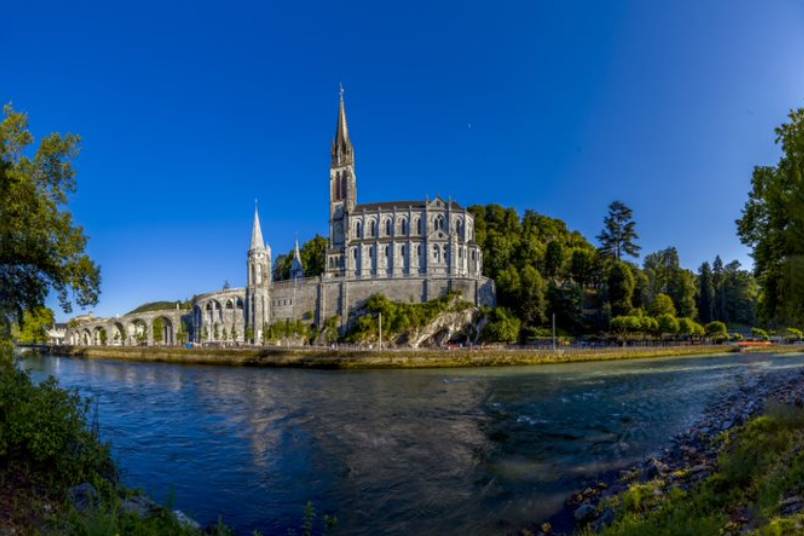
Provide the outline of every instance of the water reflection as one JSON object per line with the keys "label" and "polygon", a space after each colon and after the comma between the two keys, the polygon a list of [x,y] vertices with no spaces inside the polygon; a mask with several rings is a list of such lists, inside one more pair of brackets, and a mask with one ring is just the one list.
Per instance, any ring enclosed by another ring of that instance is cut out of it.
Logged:
{"label": "water reflection", "polygon": [[103,437],[111,440],[128,484],[140,487],[162,500],[173,493],[177,506],[207,524],[221,515],[245,534],[255,528],[271,534],[298,525],[304,503],[312,499],[320,512],[336,513],[343,534],[500,533],[554,513],[569,492],[602,472],[621,468],[645,456],[694,419],[712,396],[735,385],[737,367],[776,370],[804,365],[804,357],[731,356],[722,358],[657,360],[524,368],[353,372],[205,367],[58,358],[31,358],[24,363],[38,379],[50,374],[98,399]]}

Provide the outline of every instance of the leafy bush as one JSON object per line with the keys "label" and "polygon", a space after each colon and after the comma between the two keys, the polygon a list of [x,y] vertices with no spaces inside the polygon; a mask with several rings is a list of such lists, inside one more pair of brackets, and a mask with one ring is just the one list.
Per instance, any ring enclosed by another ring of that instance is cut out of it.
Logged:
{"label": "leafy bush", "polygon": [[678,319],[679,327],[678,334],[691,338],[704,336],[705,332],[704,327],[690,318],[686,317]]}
{"label": "leafy bush", "polygon": [[673,315],[669,314],[662,314],[656,318],[658,325],[658,330],[660,334],[667,335],[673,335],[679,332],[680,327],[679,322]]}
{"label": "leafy bush", "polygon": [[756,327],[751,329],[752,336],[757,339],[764,340],[769,340],[769,335],[767,331],[761,328],[756,328]]}
{"label": "leafy bush", "polygon": [[300,320],[294,320],[287,319],[277,321],[264,328],[263,333],[263,342],[274,342],[291,338],[300,338],[308,341],[312,336],[312,326]]}
{"label": "leafy bush", "polygon": [[60,389],[55,379],[51,378],[38,385],[33,384],[28,374],[7,362],[0,365],[0,463],[5,467],[25,468],[30,478],[43,479],[43,483],[61,492],[65,486],[95,479],[100,476],[114,477],[114,469],[108,447],[100,442],[96,434],[91,431],[88,425],[88,402],[81,399],[77,392]]}
{"label": "leafy bush", "polygon": [[791,327],[788,327],[785,331],[784,335],[786,340],[791,341],[801,341],[804,337],[804,333],[799,329]]}
{"label": "leafy bush", "polygon": [[728,332],[726,324],[720,321],[715,321],[708,323],[705,327],[705,334],[709,337],[718,340],[724,339],[728,336]]}
{"label": "leafy bush", "polygon": [[481,335],[482,340],[489,342],[498,342],[513,343],[518,340],[521,327],[521,321],[509,310],[503,307],[498,307],[491,310],[488,314],[488,322],[485,326]]}
{"label": "leafy bush", "polygon": [[407,303],[393,301],[381,294],[376,294],[369,297],[361,311],[351,325],[345,339],[351,342],[361,343],[377,340],[379,336],[379,315],[382,315],[383,336],[389,341],[416,330],[423,328],[443,313],[463,311],[473,305],[460,299],[460,293],[450,293],[444,296],[422,303]]}

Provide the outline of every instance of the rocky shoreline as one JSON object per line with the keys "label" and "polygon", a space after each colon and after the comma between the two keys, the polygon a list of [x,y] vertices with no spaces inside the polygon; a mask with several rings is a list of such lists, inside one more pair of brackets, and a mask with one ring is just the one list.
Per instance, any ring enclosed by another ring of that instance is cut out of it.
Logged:
{"label": "rocky shoreline", "polygon": [[[522,531],[524,535],[552,536],[573,534],[583,529],[599,532],[616,520],[616,512],[608,503],[625,492],[634,484],[660,481],[663,486],[655,488],[653,493],[662,495],[674,488],[688,490],[715,472],[720,448],[719,438],[722,433],[741,425],[762,413],[769,404],[783,404],[804,407],[804,370],[778,371],[764,371],[751,367],[738,372],[738,389],[727,392],[709,404],[702,417],[691,427],[671,439],[668,446],[642,462],[626,469],[601,475],[579,492],[569,497],[560,511],[548,519]],[[793,513],[804,510],[804,500],[799,499],[786,505],[787,513]]]}

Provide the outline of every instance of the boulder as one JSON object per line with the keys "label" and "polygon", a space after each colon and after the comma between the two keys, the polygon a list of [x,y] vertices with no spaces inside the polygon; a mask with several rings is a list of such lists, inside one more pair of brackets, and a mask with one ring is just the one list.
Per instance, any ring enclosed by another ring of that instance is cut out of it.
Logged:
{"label": "boulder", "polygon": [[583,524],[591,520],[595,516],[596,512],[596,508],[592,504],[588,502],[583,502],[575,511],[573,516],[577,523]]}

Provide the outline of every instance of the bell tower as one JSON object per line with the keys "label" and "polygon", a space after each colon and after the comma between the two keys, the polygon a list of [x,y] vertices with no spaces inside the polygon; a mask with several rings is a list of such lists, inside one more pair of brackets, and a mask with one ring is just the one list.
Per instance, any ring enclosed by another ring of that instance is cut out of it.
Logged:
{"label": "bell tower", "polygon": [[355,207],[357,200],[354,154],[354,148],[350,139],[345,107],[344,93],[343,86],[340,86],[339,99],[339,109],[335,137],[332,143],[331,154],[330,179],[330,235],[327,265],[327,272],[336,274],[343,271],[345,259],[345,247],[348,240],[348,215]]}
{"label": "bell tower", "polygon": [[246,329],[251,331],[254,342],[262,342],[263,325],[270,323],[270,309],[269,290],[272,279],[271,268],[271,250],[265,243],[262,234],[258,210],[255,205],[255,209],[250,247],[247,254],[247,266],[248,270],[247,277],[246,302]]}

